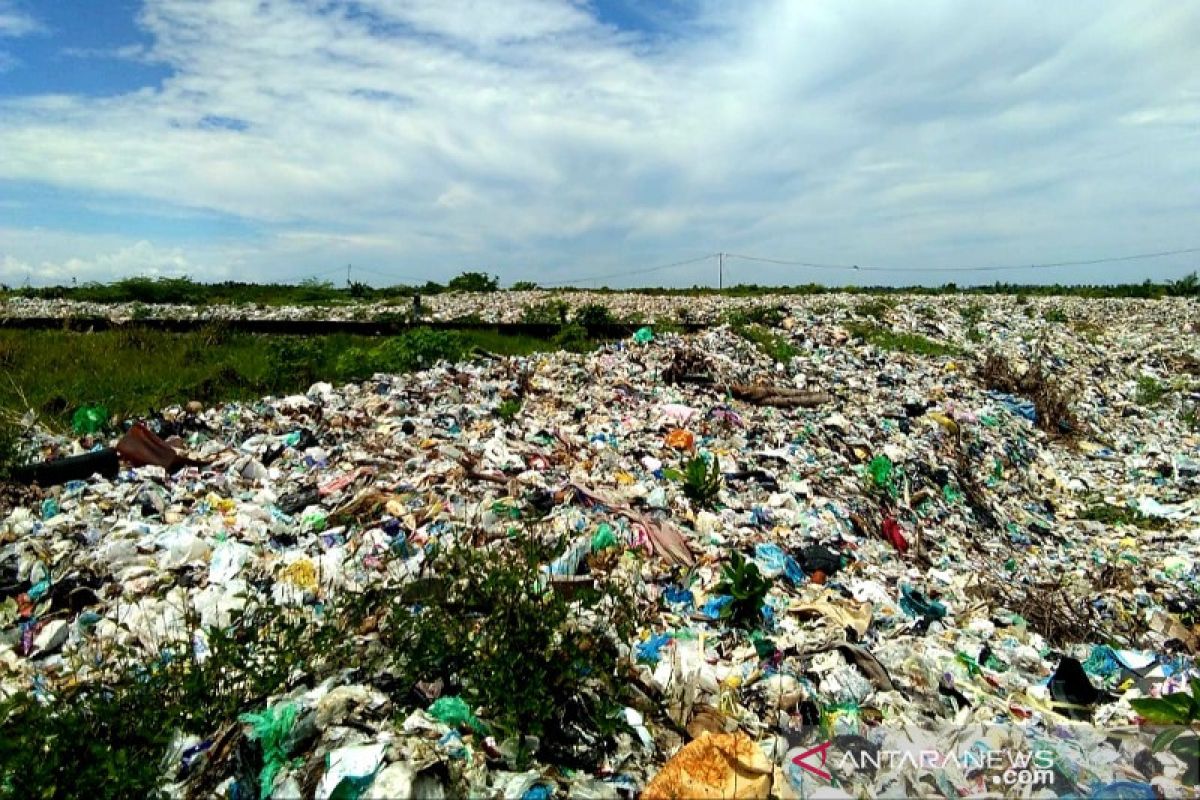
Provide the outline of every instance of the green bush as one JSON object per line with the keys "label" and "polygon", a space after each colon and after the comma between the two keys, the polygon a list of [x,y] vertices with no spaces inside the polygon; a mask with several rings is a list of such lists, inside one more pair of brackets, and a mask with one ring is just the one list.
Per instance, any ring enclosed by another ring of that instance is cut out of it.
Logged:
{"label": "green bush", "polygon": [[601,304],[587,304],[579,307],[576,311],[573,318],[574,323],[583,327],[589,331],[613,325],[616,321],[608,307]]}
{"label": "green bush", "polygon": [[633,634],[634,608],[629,596],[610,582],[583,591],[570,599],[548,587],[538,569],[566,546],[561,540],[545,547],[526,535],[492,549],[460,547],[434,557],[438,573],[453,575],[453,580],[439,584],[434,596],[417,607],[404,601],[393,602],[387,614],[382,641],[391,663],[388,668],[402,687],[442,678],[451,693],[459,693],[496,732],[498,740],[535,735],[554,757],[588,767],[613,746],[611,740],[598,747],[579,748],[589,735],[609,736],[621,725],[618,719],[626,682],[619,653],[620,642],[627,642]]}
{"label": "green bush", "polygon": [[280,389],[296,385],[297,381],[306,386],[316,382],[320,376],[320,370],[325,361],[325,352],[319,341],[301,337],[286,336],[270,340],[268,344],[269,359],[275,370],[273,374]]}
{"label": "green bush", "polygon": [[565,301],[554,299],[534,304],[526,305],[522,310],[522,322],[529,324],[552,324],[563,325],[567,323],[570,311],[570,307]]}
{"label": "green bush", "polygon": [[588,332],[584,327],[576,323],[573,323],[564,327],[554,336],[552,341],[556,347],[570,352],[583,353],[592,349],[593,344]]}
{"label": "green bush", "polygon": [[538,289],[539,287],[537,283],[530,281],[516,281],[510,288],[511,291],[533,291]]}
{"label": "green bush", "polygon": [[[193,649],[198,624],[193,614],[176,640],[163,641],[159,659],[138,661],[132,652],[117,653],[128,668],[66,689],[46,688],[39,698],[28,692],[0,700],[0,798],[157,797],[169,745],[177,732],[209,737],[245,713],[262,711],[271,697],[350,672],[389,678],[378,684],[400,708],[411,708],[416,682],[443,679],[447,695],[463,696],[499,741],[537,735],[550,760],[590,768],[617,749],[612,735],[624,727],[620,715],[627,680],[621,646],[634,636],[635,606],[627,592],[598,574],[596,584],[569,597],[548,586],[539,568],[564,549],[561,540],[541,544],[528,534],[484,547],[464,546],[429,552],[427,590],[419,597],[378,586],[325,599],[320,611],[310,607],[250,606],[227,627],[204,630],[208,656],[201,661]],[[239,754],[239,777],[257,780],[264,763],[256,744]],[[378,637],[359,635],[367,619],[378,625]]]}
{"label": "green bush", "polygon": [[430,367],[442,360],[455,361],[462,357],[466,349],[466,343],[462,336],[455,332],[431,329],[423,327],[404,332],[373,348],[350,348],[343,352],[337,360],[337,374],[346,379],[364,379],[375,373],[403,373]]}

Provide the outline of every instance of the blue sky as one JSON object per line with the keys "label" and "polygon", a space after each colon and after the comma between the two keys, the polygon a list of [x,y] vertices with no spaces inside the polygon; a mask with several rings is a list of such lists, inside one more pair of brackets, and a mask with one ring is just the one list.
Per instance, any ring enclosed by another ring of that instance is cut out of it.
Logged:
{"label": "blue sky", "polygon": [[956,274],[927,268],[1062,262],[1200,246],[1200,4],[1153,0],[1088,4],[747,0],[0,0],[0,284],[105,280],[132,274],[188,274],[198,279],[292,280],[355,265],[369,281],[444,279],[468,268],[547,283],[620,273],[610,285],[712,283],[714,260],[628,275],[719,250],[814,264],[887,266],[873,273],[737,260],[727,262],[726,282],[788,283],[1101,282],[1179,277],[1200,267],[1200,253],[1096,265]]}

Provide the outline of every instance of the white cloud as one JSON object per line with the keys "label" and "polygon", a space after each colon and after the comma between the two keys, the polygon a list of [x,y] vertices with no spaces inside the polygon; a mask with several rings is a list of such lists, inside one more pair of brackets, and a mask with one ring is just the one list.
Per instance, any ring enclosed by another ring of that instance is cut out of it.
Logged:
{"label": "white cloud", "polygon": [[[197,265],[195,254],[270,278],[348,261],[439,278],[466,265],[489,265],[507,278],[569,279],[576,272],[668,261],[720,248],[823,261],[912,265],[1036,261],[1188,245],[1199,203],[1200,150],[1194,139],[1200,79],[1193,48],[1200,35],[1200,7],[1163,0],[1050,5],[1019,1],[979,8],[954,2],[817,4],[777,0],[709,4],[672,35],[645,38],[599,23],[587,4],[565,0],[409,0],[218,2],[214,0],[147,0],[140,21],[154,39],[146,55],[176,70],[163,85],[112,98],[42,96],[0,100],[0,180],[45,182],[80,195],[115,194],[169,207],[211,210],[248,220],[263,231],[254,241],[177,244],[134,234]],[[84,250],[75,256],[92,271],[132,266],[125,240],[108,261]],[[742,275],[749,280],[834,278],[778,270]],[[684,270],[654,277],[688,284],[695,278]]]}
{"label": "white cloud", "polygon": [[43,26],[33,17],[9,0],[0,0],[0,37],[20,37],[44,31]]}

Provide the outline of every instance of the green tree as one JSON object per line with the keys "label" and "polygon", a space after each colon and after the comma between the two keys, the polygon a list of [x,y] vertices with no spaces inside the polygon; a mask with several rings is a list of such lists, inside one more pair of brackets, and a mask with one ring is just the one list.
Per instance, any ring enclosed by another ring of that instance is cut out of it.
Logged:
{"label": "green tree", "polygon": [[494,292],[498,290],[499,286],[498,278],[482,272],[463,272],[451,280],[448,285],[449,290],[476,292]]}

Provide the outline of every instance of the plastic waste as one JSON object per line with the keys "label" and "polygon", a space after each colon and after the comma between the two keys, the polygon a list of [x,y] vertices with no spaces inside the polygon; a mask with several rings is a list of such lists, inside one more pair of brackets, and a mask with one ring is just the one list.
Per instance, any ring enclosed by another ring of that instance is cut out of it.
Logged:
{"label": "plastic waste", "polygon": [[475,716],[466,702],[459,697],[443,697],[438,699],[429,707],[428,711],[431,716],[447,725],[457,728],[469,728],[478,732],[483,732],[487,729]]}
{"label": "plastic waste", "polygon": [[86,405],[77,409],[72,416],[72,428],[76,434],[95,434],[104,426],[108,419],[109,415],[108,409],[101,405]]}
{"label": "plastic waste", "polygon": [[260,713],[246,713],[238,717],[240,721],[250,726],[248,735],[251,740],[259,742],[263,755],[263,765],[259,777],[260,798],[270,797],[276,776],[284,766],[289,753],[286,748],[288,738],[296,721],[297,707],[294,703],[284,702],[268,708]]}

